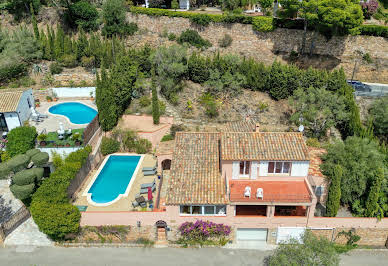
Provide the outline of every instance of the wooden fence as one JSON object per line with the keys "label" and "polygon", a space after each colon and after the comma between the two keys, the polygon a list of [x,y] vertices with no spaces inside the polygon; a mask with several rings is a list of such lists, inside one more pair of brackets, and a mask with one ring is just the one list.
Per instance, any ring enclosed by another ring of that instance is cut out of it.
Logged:
{"label": "wooden fence", "polygon": [[20,225],[24,222],[31,216],[27,208],[23,205],[19,210],[10,217],[7,221],[0,224],[0,242],[3,242],[7,236],[11,233]]}
{"label": "wooden fence", "polygon": [[98,119],[98,114],[89,124],[85,129],[83,133],[83,136],[85,145],[89,143],[89,142],[92,138],[99,128],[100,127]]}

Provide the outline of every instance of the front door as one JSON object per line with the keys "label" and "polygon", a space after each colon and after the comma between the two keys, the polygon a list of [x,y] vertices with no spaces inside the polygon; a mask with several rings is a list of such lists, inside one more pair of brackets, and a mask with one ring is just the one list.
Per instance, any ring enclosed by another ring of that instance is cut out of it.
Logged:
{"label": "front door", "polygon": [[0,131],[4,131],[8,132],[8,129],[6,121],[3,113],[0,113]]}

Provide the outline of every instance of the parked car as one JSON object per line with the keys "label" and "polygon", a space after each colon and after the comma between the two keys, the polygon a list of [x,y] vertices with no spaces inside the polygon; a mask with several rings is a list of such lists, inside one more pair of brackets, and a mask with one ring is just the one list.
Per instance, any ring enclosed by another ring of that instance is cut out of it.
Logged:
{"label": "parked car", "polygon": [[370,87],[366,84],[362,83],[361,81],[355,80],[347,80],[347,83],[353,87],[356,91],[369,92],[371,91]]}

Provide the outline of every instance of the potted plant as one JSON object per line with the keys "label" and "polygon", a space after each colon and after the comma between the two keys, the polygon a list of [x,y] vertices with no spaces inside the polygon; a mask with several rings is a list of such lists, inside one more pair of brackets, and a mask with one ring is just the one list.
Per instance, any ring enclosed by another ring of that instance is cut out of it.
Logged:
{"label": "potted plant", "polygon": [[35,102],[35,107],[40,107],[40,102]]}
{"label": "potted plant", "polygon": [[94,100],[93,91],[90,91],[90,100],[94,101],[92,100]]}
{"label": "potted plant", "polygon": [[50,96],[46,96],[46,100],[49,102],[53,101],[52,100],[52,97]]}
{"label": "potted plant", "polygon": [[56,102],[58,100],[56,92],[53,92],[53,100]]}
{"label": "potted plant", "polygon": [[78,133],[74,133],[72,137],[72,140],[75,141],[75,145],[78,146],[82,145],[81,144],[81,134],[77,132]]}
{"label": "potted plant", "polygon": [[70,147],[70,143],[66,143],[65,145],[66,147]]}
{"label": "potted plant", "polygon": [[39,134],[37,138],[39,142],[40,147],[41,146],[46,146],[47,142],[46,144],[47,135],[45,134],[40,134],[40,136]]}

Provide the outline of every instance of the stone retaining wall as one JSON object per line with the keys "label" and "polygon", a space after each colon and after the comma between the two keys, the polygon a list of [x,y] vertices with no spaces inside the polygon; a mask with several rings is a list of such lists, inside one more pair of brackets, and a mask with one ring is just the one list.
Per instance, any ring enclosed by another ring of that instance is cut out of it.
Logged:
{"label": "stone retaining wall", "polygon": [[[127,20],[133,22],[137,23],[139,27],[148,31],[147,33],[133,37],[136,45],[141,42],[150,43],[156,47],[162,45],[170,45],[174,43],[160,37],[165,31],[178,35],[183,31],[189,28],[198,30],[202,37],[209,40],[214,46],[201,53],[215,52],[218,50],[222,53],[232,53],[248,57],[252,57],[265,63],[270,64],[275,60],[288,60],[288,56],[291,51],[299,51],[303,34],[302,30],[287,29],[279,28],[272,32],[266,33],[256,32],[252,29],[252,25],[211,23],[209,26],[199,29],[191,24],[189,20],[184,18],[172,18],[164,16],[159,17],[137,14],[127,13]],[[363,36],[348,36],[334,37],[328,40],[322,35],[318,35],[315,45],[314,54],[320,57],[311,59],[305,59],[303,65],[311,65],[318,68],[323,67],[328,68],[343,67],[348,77],[351,77],[354,66],[354,58],[360,59],[357,68],[356,78],[364,81],[388,83],[388,39],[383,37]],[[218,44],[219,40],[223,38],[225,34],[229,34],[233,39],[231,46],[227,48],[220,48]],[[361,51],[370,55],[375,63],[368,64],[362,61],[356,51]],[[309,49],[313,36],[313,32],[308,32],[306,46]]]}
{"label": "stone retaining wall", "polygon": [[355,235],[359,235],[361,238],[357,243],[358,245],[375,246],[385,246],[387,242],[388,238],[388,228],[334,228],[332,229],[312,229],[312,231],[315,235],[325,237],[331,241],[340,244],[346,244],[347,240],[345,236],[339,236],[338,234],[343,231],[347,232],[353,230]]}

